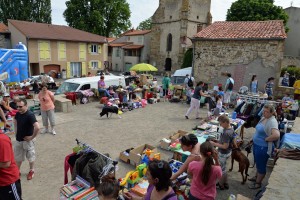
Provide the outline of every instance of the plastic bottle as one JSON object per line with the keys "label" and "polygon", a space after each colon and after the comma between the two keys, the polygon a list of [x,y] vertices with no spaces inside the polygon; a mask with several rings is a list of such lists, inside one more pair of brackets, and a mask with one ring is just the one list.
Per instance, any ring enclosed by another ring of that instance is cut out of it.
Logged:
{"label": "plastic bottle", "polygon": [[236,196],[234,194],[230,194],[229,198],[227,199],[230,200],[236,200]]}
{"label": "plastic bottle", "polygon": [[11,127],[9,128],[10,132],[14,132],[14,126],[13,119],[9,114],[7,118],[7,124]]}
{"label": "plastic bottle", "polygon": [[234,111],[231,116],[232,119],[236,119],[237,115],[236,111],[235,113]]}

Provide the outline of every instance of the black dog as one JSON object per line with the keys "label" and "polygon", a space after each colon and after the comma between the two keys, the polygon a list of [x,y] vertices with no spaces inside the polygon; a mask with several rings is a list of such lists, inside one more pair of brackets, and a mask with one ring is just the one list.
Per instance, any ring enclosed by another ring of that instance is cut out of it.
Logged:
{"label": "black dog", "polygon": [[104,107],[103,108],[101,114],[100,112],[100,117],[104,116],[106,113],[107,117],[108,119],[108,113],[114,114],[112,113],[118,114],[118,108],[114,106],[106,106]]}

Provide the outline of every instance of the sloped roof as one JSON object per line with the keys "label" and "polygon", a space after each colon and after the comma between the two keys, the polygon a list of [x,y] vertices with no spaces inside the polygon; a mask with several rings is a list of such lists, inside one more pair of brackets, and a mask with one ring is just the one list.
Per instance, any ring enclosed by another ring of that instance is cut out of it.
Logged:
{"label": "sloped roof", "polygon": [[13,20],[8,20],[11,24],[27,37],[31,39],[38,39],[59,40],[68,41],[87,42],[106,43],[106,39],[105,37],[90,33],[67,26],[59,25],[55,25],[43,23],[29,22],[25,21]]}
{"label": "sloped roof", "polygon": [[107,37],[107,41],[108,43],[112,42],[118,38],[109,37],[108,39]]}
{"label": "sloped roof", "polygon": [[120,47],[132,44],[132,42],[123,42],[121,43],[110,43],[109,46],[114,47]]}
{"label": "sloped roof", "polygon": [[285,39],[287,36],[285,32],[284,25],[282,20],[273,20],[269,21],[221,21],[215,22],[201,31],[197,33],[194,37],[195,40],[244,40],[265,39],[279,39],[277,40]]}
{"label": "sloped roof", "polygon": [[0,23],[0,33],[9,33],[10,32],[8,28],[4,23]]}
{"label": "sloped roof", "polygon": [[132,29],[122,34],[123,36],[127,36],[140,35],[144,35],[151,32],[151,30],[136,30]]}
{"label": "sloped roof", "polygon": [[144,47],[144,45],[128,45],[121,48],[125,49],[139,49]]}

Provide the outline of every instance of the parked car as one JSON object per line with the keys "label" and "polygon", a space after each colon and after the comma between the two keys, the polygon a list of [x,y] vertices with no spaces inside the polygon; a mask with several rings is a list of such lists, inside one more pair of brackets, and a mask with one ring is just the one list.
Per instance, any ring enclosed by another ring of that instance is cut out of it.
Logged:
{"label": "parked car", "polygon": [[[36,75],[29,78],[30,80],[30,84],[32,85],[36,80],[40,86],[42,83],[42,79],[44,75]],[[47,80],[48,80],[47,86],[48,84],[49,89],[54,89],[56,88],[56,84],[54,80],[51,76],[47,75],[45,75]]]}
{"label": "parked car", "polygon": [[189,76],[191,75],[192,71],[192,67],[190,67],[181,69],[175,71],[171,78],[171,80],[172,84],[177,85],[183,85],[187,74],[189,74]]}

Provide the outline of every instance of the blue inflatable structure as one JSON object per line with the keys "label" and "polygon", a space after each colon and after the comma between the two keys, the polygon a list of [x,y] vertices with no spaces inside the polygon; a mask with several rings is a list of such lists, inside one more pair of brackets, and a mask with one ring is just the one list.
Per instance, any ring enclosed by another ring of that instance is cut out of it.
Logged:
{"label": "blue inflatable structure", "polygon": [[28,73],[29,75],[28,66],[28,53],[27,49],[25,45],[21,43],[15,46],[15,49],[0,49],[0,75],[8,73],[5,80],[1,79],[7,83],[12,82],[21,82],[26,79],[28,79]]}

